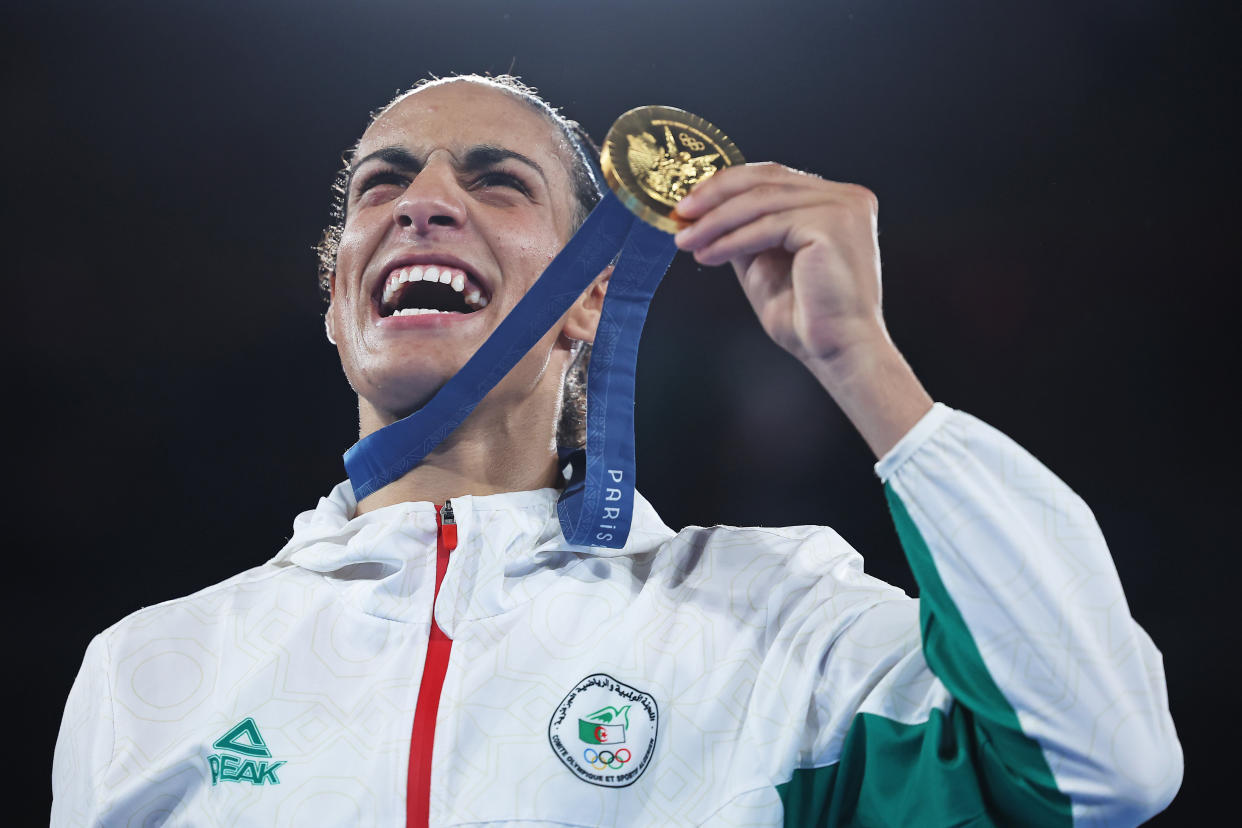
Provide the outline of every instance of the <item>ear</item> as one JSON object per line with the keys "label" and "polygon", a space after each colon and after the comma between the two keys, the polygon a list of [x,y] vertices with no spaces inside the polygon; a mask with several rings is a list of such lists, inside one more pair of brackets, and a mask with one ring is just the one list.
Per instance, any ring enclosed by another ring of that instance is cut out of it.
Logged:
{"label": "ear", "polygon": [[334,313],[335,285],[335,271],[329,275],[329,304],[324,316],[326,337],[331,344],[336,345]]}
{"label": "ear", "polygon": [[572,340],[579,340],[593,343],[613,266],[609,264],[575,302],[565,314],[562,335]]}

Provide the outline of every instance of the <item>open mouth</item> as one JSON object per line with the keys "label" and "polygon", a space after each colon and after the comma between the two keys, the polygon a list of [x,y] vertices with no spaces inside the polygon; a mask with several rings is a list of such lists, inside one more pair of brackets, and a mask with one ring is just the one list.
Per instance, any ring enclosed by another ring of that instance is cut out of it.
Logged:
{"label": "open mouth", "polygon": [[378,301],[379,315],[383,317],[431,314],[468,314],[483,309],[489,301],[479,284],[465,271],[459,268],[441,265],[410,265],[394,268],[383,282]]}

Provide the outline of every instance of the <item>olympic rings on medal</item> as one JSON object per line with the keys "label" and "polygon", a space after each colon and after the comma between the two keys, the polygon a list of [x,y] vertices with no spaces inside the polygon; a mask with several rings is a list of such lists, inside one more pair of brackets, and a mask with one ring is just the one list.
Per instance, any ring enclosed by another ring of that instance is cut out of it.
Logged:
{"label": "olympic rings on medal", "polygon": [[591,748],[587,748],[583,753],[584,760],[596,770],[602,770],[606,769],[619,770],[632,759],[632,753],[626,748],[621,748],[616,752],[605,750],[598,752]]}
{"label": "olympic rings on medal", "polygon": [[678,137],[683,145],[694,151],[702,151],[706,146],[703,142],[699,141],[683,131],[679,133]]}

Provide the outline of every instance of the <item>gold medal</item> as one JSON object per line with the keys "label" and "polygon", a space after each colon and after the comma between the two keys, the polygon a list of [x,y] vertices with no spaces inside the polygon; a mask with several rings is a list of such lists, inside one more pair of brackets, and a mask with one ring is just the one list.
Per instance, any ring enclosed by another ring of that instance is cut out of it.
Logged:
{"label": "gold medal", "polygon": [[601,169],[610,188],[627,207],[646,222],[669,233],[675,233],[687,224],[672,215],[676,205],[697,184],[724,168],[745,162],[741,152],[723,132],[702,118],[679,109],[663,106],[644,106],[626,112],[613,125],[606,136],[601,153]]}

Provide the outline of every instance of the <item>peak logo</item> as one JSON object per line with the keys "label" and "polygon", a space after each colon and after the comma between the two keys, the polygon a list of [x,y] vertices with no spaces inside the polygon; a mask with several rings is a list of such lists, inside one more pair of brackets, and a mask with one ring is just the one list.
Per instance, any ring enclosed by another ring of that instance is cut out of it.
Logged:
{"label": "peak logo", "polygon": [[256,786],[281,784],[275,772],[287,762],[283,761],[270,762],[271,754],[253,719],[248,717],[236,725],[213,743],[212,747],[221,752],[209,754],[207,760],[211,776],[211,783],[214,787],[221,782],[246,782]]}

